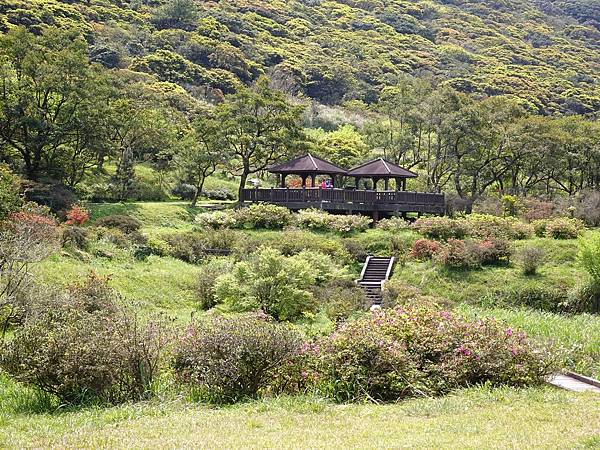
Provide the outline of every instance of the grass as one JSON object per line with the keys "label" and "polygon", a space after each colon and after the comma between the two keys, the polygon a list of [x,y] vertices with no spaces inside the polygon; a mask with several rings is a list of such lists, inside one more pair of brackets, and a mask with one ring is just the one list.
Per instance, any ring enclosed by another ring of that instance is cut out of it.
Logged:
{"label": "grass", "polygon": [[159,311],[180,318],[189,318],[197,309],[197,304],[195,290],[197,267],[172,258],[151,256],[143,261],[136,260],[130,253],[114,249],[114,255],[112,259],[91,256],[88,260],[80,260],[66,253],[55,255],[38,265],[35,271],[39,282],[54,285],[65,286],[81,280],[92,270],[100,275],[111,277],[111,286],[118,290],[128,302],[135,304],[138,308],[146,312]]}
{"label": "grass", "polygon": [[213,448],[440,448],[480,449],[511,448],[596,448],[600,442],[600,398],[591,394],[577,394],[546,387],[518,390],[506,388],[496,389],[482,387],[463,390],[441,398],[416,399],[390,405],[337,405],[312,397],[283,397],[216,408],[175,399],[105,408],[90,407],[78,410],[30,411],[36,400],[23,404],[13,400],[0,402],[0,448],[182,448],[192,447]]}

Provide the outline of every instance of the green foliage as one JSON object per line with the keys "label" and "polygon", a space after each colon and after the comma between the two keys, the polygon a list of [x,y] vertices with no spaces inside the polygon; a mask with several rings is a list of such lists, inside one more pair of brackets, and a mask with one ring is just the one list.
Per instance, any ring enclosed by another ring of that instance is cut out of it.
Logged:
{"label": "green foliage", "polygon": [[253,204],[246,208],[241,208],[235,211],[233,215],[235,222],[237,228],[253,228],[280,229],[292,223],[293,219],[291,212],[285,207],[268,204]]}
{"label": "green foliage", "polygon": [[127,234],[132,233],[139,231],[142,225],[140,221],[128,215],[118,214],[120,215],[115,215],[105,216],[95,221],[94,225],[98,227],[112,228],[117,229]]}
{"label": "green foliage", "polygon": [[16,175],[12,174],[6,166],[0,165],[0,221],[11,212],[16,210],[20,206],[22,202],[20,194],[21,188],[21,181]]}
{"label": "green foliage", "polygon": [[327,213],[327,212],[315,209],[306,209],[298,212],[295,217],[296,223],[302,227],[315,230],[326,231],[332,230],[341,234],[350,234],[359,231],[365,231],[373,221],[369,217],[357,215],[336,215]]}
{"label": "green foliage", "polygon": [[338,166],[345,167],[352,167],[364,161],[368,155],[369,149],[360,133],[352,125],[342,125],[337,130],[324,134],[318,142],[318,153],[322,154],[327,160],[335,161]]}
{"label": "green foliage", "polygon": [[405,220],[401,217],[397,216],[398,217],[392,217],[388,219],[383,219],[376,223],[376,227],[383,230],[395,232],[404,230],[408,229],[410,224]]}
{"label": "green foliage", "polygon": [[246,311],[261,310],[279,320],[293,321],[301,318],[304,314],[316,311],[317,303],[309,288],[332,278],[334,272],[339,269],[332,264],[327,256],[317,254],[313,252],[307,252],[288,257],[283,256],[280,251],[270,248],[262,248],[248,260],[237,263],[231,272],[218,278],[215,287],[216,298],[234,311]]}
{"label": "green foliage", "polygon": [[446,217],[429,217],[425,218],[421,218],[413,223],[412,227],[420,233],[432,238],[447,240],[451,238],[459,239],[464,237],[469,234],[470,231],[467,223],[463,220],[456,220]]}
{"label": "green foliage", "polygon": [[301,337],[298,332],[285,325],[270,323],[259,317],[248,316],[235,318],[215,318],[209,321],[191,324],[187,329],[185,334],[176,346],[172,365],[179,380],[196,389],[201,398],[217,403],[230,403],[249,398],[254,398],[268,390],[274,391],[286,383],[281,379],[300,351]]}
{"label": "green foliage", "polygon": [[520,252],[519,257],[522,268],[523,275],[535,275],[539,267],[543,264],[545,257],[545,253],[543,249],[538,247],[524,247]]}
{"label": "green foliage", "polygon": [[583,268],[588,272],[592,280],[592,283],[600,287],[600,237],[596,235],[592,237],[581,239],[579,245],[578,259]]}

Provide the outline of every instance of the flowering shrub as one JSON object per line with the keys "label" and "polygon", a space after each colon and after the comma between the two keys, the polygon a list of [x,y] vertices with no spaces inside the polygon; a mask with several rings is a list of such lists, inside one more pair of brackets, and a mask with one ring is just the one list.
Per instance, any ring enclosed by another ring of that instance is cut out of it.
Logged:
{"label": "flowering shrub", "polygon": [[539,220],[550,219],[554,213],[555,205],[551,202],[544,201],[533,198],[526,198],[522,200],[524,207],[524,211],[523,215],[524,219],[530,222],[534,222]]}
{"label": "flowering shrub", "polygon": [[437,262],[442,265],[449,268],[456,268],[469,269],[478,267],[487,264],[495,264],[501,261],[509,261],[511,253],[510,243],[504,239],[490,238],[479,241],[450,239],[434,256]]}
{"label": "flowering shrub", "polygon": [[297,213],[296,218],[296,223],[301,227],[316,230],[330,230],[330,223],[331,215],[327,212],[312,208],[309,209],[301,210]]}
{"label": "flowering shrub", "polygon": [[216,305],[218,300],[217,301],[215,290],[215,283],[219,276],[229,273],[232,271],[234,264],[232,259],[225,257],[219,257],[215,258],[211,258],[207,263],[200,266],[196,287],[196,291],[200,302],[201,309],[209,309]]}
{"label": "flowering shrub", "polygon": [[234,210],[227,210],[225,211],[219,211],[209,212],[198,214],[195,218],[196,223],[202,228],[220,229],[227,228],[236,228],[237,224],[236,218],[234,216]]}
{"label": "flowering shrub", "polygon": [[582,233],[585,228],[584,224],[581,220],[563,217],[561,218],[552,219],[546,222],[545,227],[546,236],[555,239],[575,239]]}
{"label": "flowering shrub", "polygon": [[285,207],[269,204],[253,204],[248,207],[239,209],[234,212],[234,218],[236,223],[236,227],[241,228],[255,228],[280,229],[292,223],[292,213]]}
{"label": "flowering shrub", "polygon": [[332,215],[330,221],[331,229],[339,233],[344,234],[349,234],[358,231],[365,231],[369,226],[372,222],[372,219],[368,217],[359,215]]}
{"label": "flowering shrub", "polygon": [[270,323],[261,318],[248,316],[236,318],[215,318],[211,321],[190,324],[184,336],[176,343],[172,365],[179,381],[195,387],[205,399],[219,403],[227,403],[250,397],[255,397],[268,390],[277,390],[284,386],[287,370],[299,354],[302,342],[301,337],[296,331],[286,325]]}
{"label": "flowering shrub", "polygon": [[409,228],[410,224],[405,220],[401,217],[395,216],[397,217],[392,217],[388,219],[384,219],[380,220],[377,224],[377,228],[387,231],[399,231],[404,230]]}
{"label": "flowering shrub", "polygon": [[513,217],[506,218],[489,215],[477,214],[471,214],[465,219],[469,225],[470,230],[469,235],[473,237],[483,239],[492,237],[496,238],[515,239],[525,239],[531,237],[534,231],[531,225],[525,223]]}
{"label": "flowering shrub", "polygon": [[86,209],[79,205],[73,205],[66,215],[67,219],[65,223],[68,225],[76,225],[80,226],[84,224],[88,221],[90,217],[90,213]]}
{"label": "flowering shrub", "polygon": [[425,239],[417,239],[413,244],[412,248],[410,252],[410,256],[418,260],[424,260],[431,259],[435,254],[439,252],[441,248],[441,244],[437,241]]}
{"label": "flowering shrub", "polygon": [[25,318],[23,325],[16,330],[14,337],[5,345],[0,356],[0,367],[18,381],[35,386],[46,392],[56,395],[65,403],[78,403],[91,399],[114,403],[149,397],[152,382],[158,368],[162,349],[166,343],[166,334],[157,321],[145,327],[138,324],[136,318],[121,306],[114,292],[106,286],[106,280],[93,275],[85,283],[73,287],[65,294],[50,294],[46,291],[43,298],[37,298]]}
{"label": "flowering shrub", "polygon": [[420,233],[428,237],[437,239],[446,240],[453,238],[459,239],[468,235],[470,231],[467,222],[461,219],[453,219],[446,217],[428,217],[424,218],[420,218],[413,223],[412,227]]}
{"label": "flowering shrub", "polygon": [[546,235],[546,225],[548,224],[549,220],[550,219],[537,219],[539,220],[535,220],[530,224],[532,225],[534,229],[534,233],[536,237],[545,237]]}
{"label": "flowering shrub", "polygon": [[312,350],[319,388],[326,394],[339,401],[353,401],[367,399],[394,401],[405,397],[442,394],[454,389],[485,382],[518,386],[541,383],[552,368],[552,364],[543,352],[533,346],[524,334],[505,327],[493,320],[483,320],[471,322],[447,312],[431,306],[416,306],[377,311],[363,318],[346,324],[331,336],[323,340]]}
{"label": "flowering shrub", "polygon": [[334,231],[343,234],[349,234],[358,231],[363,231],[367,229],[373,220],[365,216],[355,215],[336,215],[315,209],[300,210],[296,216],[296,221],[299,226],[315,230]]}

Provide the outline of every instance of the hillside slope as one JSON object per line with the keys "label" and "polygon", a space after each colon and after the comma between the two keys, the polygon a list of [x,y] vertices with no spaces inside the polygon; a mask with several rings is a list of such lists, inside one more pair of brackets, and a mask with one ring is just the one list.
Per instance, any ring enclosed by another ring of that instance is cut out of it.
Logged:
{"label": "hillside slope", "polygon": [[325,104],[338,104],[352,100],[374,103],[383,87],[395,84],[405,73],[448,83],[458,90],[476,95],[517,95],[533,111],[545,114],[562,113],[593,113],[600,110],[600,2],[596,0],[352,0],[233,1],[165,0],[0,0],[0,30],[20,25],[39,31],[46,25],[79,28],[88,38],[92,58],[108,67],[119,67],[153,74],[162,80],[179,83],[198,96],[207,95],[206,85],[226,93],[233,91],[238,83],[250,83],[262,73],[268,73],[286,91],[305,95]]}

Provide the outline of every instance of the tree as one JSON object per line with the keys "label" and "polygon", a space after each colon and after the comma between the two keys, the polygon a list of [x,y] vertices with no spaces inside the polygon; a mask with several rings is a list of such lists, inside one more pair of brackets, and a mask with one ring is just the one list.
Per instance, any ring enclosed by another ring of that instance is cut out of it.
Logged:
{"label": "tree", "polygon": [[198,9],[194,1],[195,0],[167,0],[165,4],[158,9],[153,20],[159,29],[168,28],[178,28],[190,31],[194,29],[199,18]]}
{"label": "tree", "polygon": [[179,149],[174,156],[173,162],[178,172],[181,179],[194,186],[196,190],[192,198],[191,206],[195,207],[199,196],[202,192],[204,183],[207,177],[214,173],[219,162],[225,161],[227,159],[220,144],[218,131],[219,125],[212,115],[208,114],[198,118],[195,123],[194,129],[190,131],[187,137],[181,144]]}
{"label": "tree", "polygon": [[[12,154],[23,161],[27,177],[36,180],[43,174],[63,176],[64,155],[77,146],[76,155],[93,152],[97,141],[87,136],[82,141],[82,127],[84,122],[101,102],[99,92],[105,82],[105,78],[89,64],[86,41],[72,33],[51,29],[41,36],[34,36],[21,27],[0,37],[0,54],[2,61],[0,68],[0,139],[11,150]],[[75,182],[77,177],[70,176]]]}
{"label": "tree", "polygon": [[219,138],[223,145],[223,149],[230,157],[227,165],[232,173],[240,176],[239,194],[241,199],[242,190],[245,186],[249,175],[265,170],[270,165],[293,153],[301,144],[301,135],[300,120],[303,107],[290,104],[282,94],[270,89],[267,78],[261,78],[252,89],[242,88],[236,93],[226,97],[226,101],[215,108],[215,119],[218,124]]}
{"label": "tree", "polygon": [[360,133],[351,125],[342,125],[336,130],[325,134],[320,140],[318,144],[319,152],[339,165],[343,167],[352,167],[363,161],[368,156],[369,150]]}

